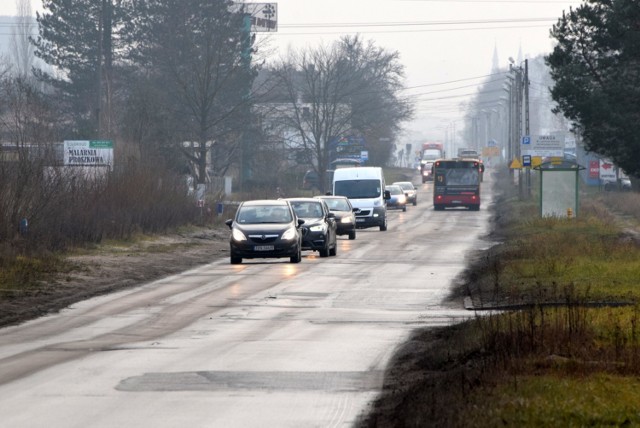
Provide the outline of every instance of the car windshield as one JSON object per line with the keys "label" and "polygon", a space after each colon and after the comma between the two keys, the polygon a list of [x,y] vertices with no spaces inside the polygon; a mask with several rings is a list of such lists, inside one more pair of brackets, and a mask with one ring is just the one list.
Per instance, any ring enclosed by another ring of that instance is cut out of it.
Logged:
{"label": "car windshield", "polygon": [[403,193],[402,189],[398,186],[389,186],[385,189],[389,191],[391,195],[396,195],[403,194]]}
{"label": "car windshield", "polygon": [[319,218],[323,216],[323,211],[320,202],[300,201],[292,201],[291,204],[297,216],[301,218]]}
{"label": "car windshield", "polygon": [[339,199],[334,198],[330,199],[325,199],[325,201],[330,209],[330,210],[339,211],[350,211],[351,209],[346,199]]}
{"label": "car windshield", "polygon": [[410,183],[398,183],[397,185],[403,189],[404,190],[414,190],[414,186]]}
{"label": "car windshield", "polygon": [[291,211],[286,206],[244,206],[239,209],[236,221],[241,224],[281,223],[288,223],[292,221]]}
{"label": "car windshield", "polygon": [[381,184],[380,180],[372,179],[365,179],[361,180],[343,180],[335,182],[335,195],[345,196],[351,199],[356,199],[375,198],[380,196],[381,190],[380,184]]}

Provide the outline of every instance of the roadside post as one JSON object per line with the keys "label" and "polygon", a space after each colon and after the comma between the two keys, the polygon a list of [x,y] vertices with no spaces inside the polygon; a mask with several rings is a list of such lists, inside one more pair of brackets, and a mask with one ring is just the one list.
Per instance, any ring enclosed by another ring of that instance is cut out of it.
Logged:
{"label": "roadside post", "polygon": [[585,168],[574,162],[560,159],[554,161],[544,162],[533,168],[539,171],[540,175],[540,217],[574,218],[578,216],[579,198],[579,171]]}

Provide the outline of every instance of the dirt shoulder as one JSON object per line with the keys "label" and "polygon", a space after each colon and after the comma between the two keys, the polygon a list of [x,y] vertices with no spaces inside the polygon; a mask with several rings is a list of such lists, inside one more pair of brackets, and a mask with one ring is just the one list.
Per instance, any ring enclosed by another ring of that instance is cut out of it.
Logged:
{"label": "dirt shoulder", "polygon": [[228,257],[228,229],[225,225],[212,228],[203,228],[193,231],[145,238],[131,243],[103,244],[94,249],[84,250],[79,255],[69,255],[64,259],[72,266],[69,272],[57,274],[39,285],[20,292],[8,293],[0,301],[0,327],[17,324],[50,313],[58,311],[76,302],[100,295],[136,286],[207,263],[221,257]]}

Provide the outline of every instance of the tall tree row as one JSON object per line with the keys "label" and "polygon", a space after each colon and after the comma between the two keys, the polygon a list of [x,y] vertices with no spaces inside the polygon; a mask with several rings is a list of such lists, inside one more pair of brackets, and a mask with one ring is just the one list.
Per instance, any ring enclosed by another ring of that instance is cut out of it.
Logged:
{"label": "tall tree row", "polygon": [[37,15],[39,34],[32,40],[37,55],[55,71],[38,71],[37,76],[57,92],[59,110],[65,114],[60,121],[65,138],[120,138],[133,148],[129,153],[132,158],[156,160],[183,172],[186,164],[197,183],[206,183],[210,172],[221,176],[232,165],[257,172],[254,145],[266,141],[253,117],[256,102],[268,103],[255,97],[256,92],[265,93],[265,87],[275,88],[288,108],[280,119],[308,155],[303,158],[321,172],[327,170],[329,142],[344,135],[360,135],[366,139],[371,163],[382,165],[390,158],[393,140],[403,122],[411,117],[413,107],[400,96],[404,69],[396,52],[386,50],[358,37],[345,37],[329,46],[301,50],[280,62],[271,73],[272,81],[257,80],[256,47],[243,6],[228,0],[43,0],[44,13]]}
{"label": "tall tree row", "polygon": [[607,157],[633,177],[640,177],[640,87],[640,5],[637,0],[590,0],[579,7],[564,14],[553,28],[551,35],[557,42],[553,52],[546,57],[554,83],[551,96],[558,104],[557,110],[573,121],[575,129],[582,134],[587,150]]}
{"label": "tall tree row", "polygon": [[[241,115],[246,115],[253,73],[250,63],[252,41],[243,11],[228,0],[73,0],[44,0],[45,12],[37,16],[39,35],[33,40],[37,56],[54,68],[55,72],[38,72],[38,77],[49,84],[61,95],[60,106],[68,115],[67,138],[105,138],[124,137],[140,146],[139,151],[150,156],[162,157],[170,163],[181,155],[194,166],[192,172],[198,182],[204,183],[206,178],[206,160],[210,150],[218,151],[226,159],[234,150],[231,135],[240,129]],[[189,141],[192,145],[185,147],[184,141]]]}

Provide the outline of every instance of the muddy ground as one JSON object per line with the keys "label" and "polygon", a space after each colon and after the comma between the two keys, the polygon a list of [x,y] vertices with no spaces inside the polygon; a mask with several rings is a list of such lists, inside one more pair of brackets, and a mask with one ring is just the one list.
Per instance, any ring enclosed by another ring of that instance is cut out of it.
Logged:
{"label": "muddy ground", "polygon": [[133,287],[210,262],[216,258],[228,257],[229,246],[228,242],[229,230],[224,226],[139,240],[131,243],[114,245],[104,244],[95,249],[76,250],[83,255],[71,255],[66,258],[72,268],[69,273],[58,274],[34,287],[19,292],[4,290],[4,295],[0,300],[0,327],[16,324],[62,309],[76,302],[129,287]]}

